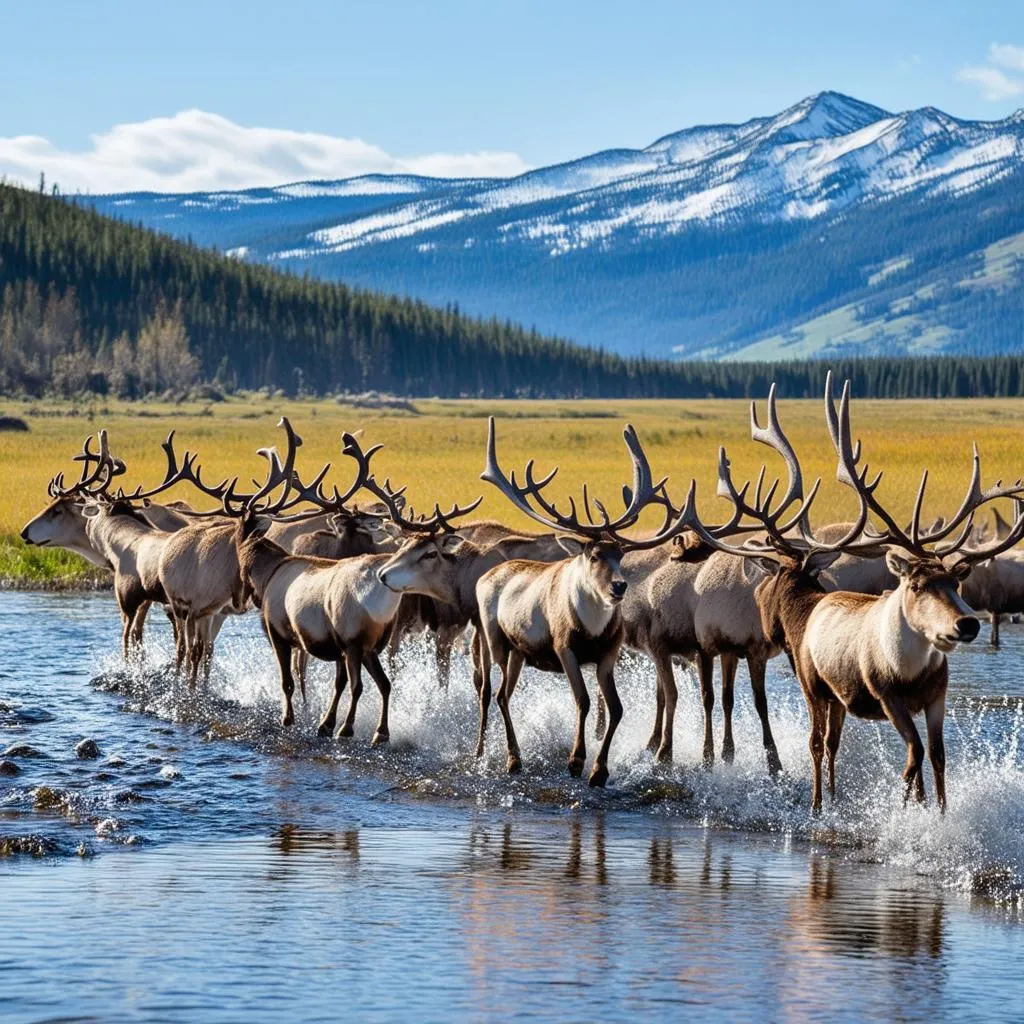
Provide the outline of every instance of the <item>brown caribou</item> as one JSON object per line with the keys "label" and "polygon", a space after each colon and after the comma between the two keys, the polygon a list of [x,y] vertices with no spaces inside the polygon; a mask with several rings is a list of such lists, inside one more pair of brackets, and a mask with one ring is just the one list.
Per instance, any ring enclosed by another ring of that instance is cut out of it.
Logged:
{"label": "brown caribou", "polygon": [[[476,587],[481,625],[491,659],[501,670],[501,684],[496,698],[506,730],[508,772],[520,771],[521,756],[510,712],[511,701],[523,664],[567,676],[577,707],[577,730],[569,761],[570,775],[581,775],[585,756],[585,725],[590,703],[581,668],[585,664],[596,664],[598,687],[607,705],[608,723],[590,775],[590,785],[603,786],[608,778],[608,754],[623,709],[615,686],[614,667],[623,638],[621,606],[628,585],[621,566],[625,552],[660,547],[685,528],[685,523],[667,496],[664,479],[655,484],[646,455],[632,426],[623,433],[633,466],[633,486],[624,488],[624,510],[614,521],[600,502],[594,502],[599,518],[594,517],[586,486],[583,492],[583,521],[572,499],[569,514],[563,514],[542,494],[557,472],[557,468],[540,480],[535,479],[532,460],[527,464],[522,485],[502,472],[496,457],[495,423],[490,419],[486,466],[481,478],[495,485],[519,510],[547,528],[562,532],[558,539],[570,557],[552,564],[533,560],[511,559],[485,572]],[[636,525],[643,510],[658,505],[665,517],[656,534],[643,540],[631,539],[621,532]]]}
{"label": "brown caribou", "polygon": [[[938,805],[946,808],[943,726],[948,673],[947,655],[960,643],[975,640],[980,622],[958,592],[973,563],[1006,549],[1024,536],[1024,502],[1019,502],[1010,535],[983,548],[966,549],[977,507],[996,498],[1018,496],[1022,483],[980,489],[980,462],[976,446],[971,481],[958,512],[937,529],[925,530],[919,525],[928,472],[923,475],[909,528],[903,531],[875,495],[882,473],[870,481],[867,466],[860,466],[861,446],[851,441],[848,382],[844,387],[837,414],[829,373],[826,386],[826,417],[838,461],[837,479],[856,493],[860,514],[844,536],[825,542],[812,532],[808,512],[819,484],[804,498],[799,462],[778,421],[774,386],[768,400],[769,427],[760,428],[754,403],[751,409],[752,436],[783,454],[789,473],[789,489],[773,510],[774,484],[762,498],[763,468],[752,503],[747,501],[748,484],[738,491],[733,484],[724,448],[719,453],[719,494],[732,500],[735,510],[761,524],[767,539],[734,546],[704,530],[695,509],[693,484],[683,517],[705,542],[740,557],[756,559],[768,575],[756,590],[765,633],[789,652],[808,707],[812,765],[812,811],[821,809],[821,761],[827,752],[829,792],[835,796],[835,758],[847,712],[866,719],[889,719],[906,743],[905,792],[924,800],[923,767],[924,749],[912,716],[924,711]],[[894,591],[875,596],[838,591],[826,592],[817,576],[844,552],[869,549],[882,543],[890,548],[886,563],[900,581]],[[781,526],[780,518],[795,502],[797,535]],[[871,514],[883,524],[881,532],[868,525]]]}

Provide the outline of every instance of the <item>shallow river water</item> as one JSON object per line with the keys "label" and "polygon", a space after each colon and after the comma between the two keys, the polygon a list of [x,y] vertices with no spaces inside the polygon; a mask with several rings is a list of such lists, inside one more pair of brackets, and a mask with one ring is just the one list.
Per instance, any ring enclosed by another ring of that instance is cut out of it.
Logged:
{"label": "shallow river water", "polygon": [[[736,761],[699,769],[701,713],[694,679],[681,669],[673,769],[658,767],[643,749],[653,714],[653,671],[641,658],[627,658],[618,675],[627,713],[613,747],[609,788],[596,792],[564,772],[573,726],[573,704],[564,679],[526,672],[512,705],[525,761],[522,777],[504,775],[504,734],[494,709],[485,758],[473,759],[476,707],[466,665],[458,663],[449,690],[439,689],[428,643],[412,644],[396,667],[389,748],[368,747],[379,705],[372,683],[364,692],[354,740],[316,740],[316,722],[331,688],[326,666],[317,668],[293,730],[280,729],[276,671],[254,616],[228,622],[210,685],[192,694],[168,673],[169,630],[152,615],[145,662],[126,671],[118,659],[119,627],[111,595],[0,594],[0,743],[18,774],[0,776],[0,1012],[2,1020],[324,1020],[410,1017],[425,1020],[537,1017],[554,1020],[671,1019],[1019,1019],[1024,998],[1024,719],[1024,627],[1005,627],[1000,652],[979,643],[954,653],[947,725],[949,812],[902,804],[902,746],[891,727],[849,719],[840,752],[838,800],[811,819],[805,706],[782,658],[770,665],[768,698],[785,773],[769,778],[743,668],[737,681]],[[99,758],[79,760],[74,747],[84,738],[96,740]]]}

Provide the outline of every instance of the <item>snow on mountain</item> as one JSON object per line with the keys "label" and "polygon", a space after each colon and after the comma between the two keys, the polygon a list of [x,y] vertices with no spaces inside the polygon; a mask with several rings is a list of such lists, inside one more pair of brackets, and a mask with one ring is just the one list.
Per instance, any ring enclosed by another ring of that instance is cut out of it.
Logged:
{"label": "snow on mountain", "polygon": [[[216,247],[240,258],[459,307],[482,316],[513,317],[544,330],[623,352],[717,356],[752,351],[784,358],[818,351],[1007,351],[1020,318],[1012,296],[1024,289],[1024,130],[1024,110],[993,123],[961,120],[931,107],[896,114],[835,92],[822,92],[778,113],[737,124],[695,126],[661,137],[643,149],[611,149],[507,179],[450,179],[378,175],[335,181],[297,182],[273,188],[185,195],[127,194],[89,198],[99,210]],[[1014,237],[1004,274],[977,276],[1000,232]],[[789,248],[783,259],[776,245],[781,237]]]}
{"label": "snow on mountain", "polygon": [[772,118],[758,118],[741,125],[696,127],[663,137],[644,150],[613,150],[506,180],[448,184],[425,199],[416,198],[311,233],[298,244],[267,255],[290,259],[420,236],[462,221],[467,234],[476,230],[473,221],[489,216],[487,230],[494,241],[550,244],[552,255],[583,247],[682,230],[691,222],[718,223],[739,217],[762,223],[819,217],[862,201],[883,199],[910,191],[960,192],[1014,171],[1024,156],[1024,121],[1019,114],[998,122],[964,122],[930,108],[896,115],[842,95],[827,92],[811,97]]}

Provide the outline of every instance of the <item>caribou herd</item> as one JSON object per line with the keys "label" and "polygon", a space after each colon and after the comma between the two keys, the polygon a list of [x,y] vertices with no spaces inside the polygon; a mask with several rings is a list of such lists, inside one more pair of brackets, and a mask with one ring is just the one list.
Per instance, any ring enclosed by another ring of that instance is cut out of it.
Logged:
{"label": "caribou herd", "polygon": [[[732,503],[727,521],[710,524],[699,515],[693,481],[681,506],[672,502],[665,478],[656,480],[635,430],[623,432],[633,472],[616,516],[587,491],[561,508],[546,494],[557,469],[538,479],[531,460],[518,476],[500,465],[494,419],[489,424],[483,478],[545,532],[522,532],[491,521],[468,521],[481,500],[417,515],[406,503],[403,489],[373,475],[372,460],[380,445],[364,450],[355,434],[343,434],[343,452],[354,468],[345,491],[326,483],[329,465],[305,482],[295,462],[302,441],[284,418],[285,452],[261,448],[267,478],[245,492],[236,477],[213,485],[203,479],[196,453],[176,454],[173,431],[163,445],[168,470],[158,486],[126,492],[115,484],[127,466],[110,452],[106,431],[83,445],[81,476],[70,485],[60,473],[50,483],[51,502],[21,532],[26,543],[67,548],[112,571],[127,660],[140,648],[148,608],[160,604],[174,624],[177,670],[193,686],[209,675],[216,637],[225,617],[256,607],[279,667],[285,726],[292,725],[295,682],[304,696],[308,657],[335,663],[334,690],[319,735],[352,736],[365,667],[380,693],[381,709],[372,744],[388,741],[390,681],[385,664],[409,631],[436,632],[439,680],[446,686],[452,649],[467,628],[479,716],[476,755],[484,751],[494,665],[501,676],[495,699],[505,728],[508,772],[522,769],[512,703],[523,665],[565,675],[578,711],[568,772],[583,774],[590,698],[582,669],[596,667],[598,748],[589,777],[592,786],[607,783],[609,751],[624,711],[614,677],[623,646],[646,654],[655,665],[656,697],[649,748],[659,761],[672,761],[677,688],[674,665],[696,661],[704,710],[703,761],[713,765],[713,664],[719,658],[724,729],[720,756],[733,759],[733,690],[738,661],[746,659],[769,772],[782,770],[771,728],[765,678],[767,661],[784,651],[804,692],[809,715],[813,811],[821,809],[823,759],[830,795],[835,794],[835,761],[846,715],[891,722],[906,744],[905,793],[924,801],[922,742],[913,717],[923,711],[938,806],[945,809],[944,713],[950,651],[980,634],[979,611],[989,612],[996,645],[1000,616],[1024,610],[1024,558],[1012,548],[1024,537],[1024,484],[982,486],[977,448],[965,497],[952,516],[921,524],[927,472],[923,475],[910,523],[902,528],[876,495],[881,474],[871,476],[851,432],[849,385],[836,405],[830,374],[825,393],[826,425],[837,460],[837,479],[856,496],[858,511],[852,522],[812,526],[811,512],[820,481],[806,488],[796,452],[780,426],[773,386],[763,426],[752,403],[750,436],[782,457],[786,480],[734,482],[725,449],[719,450],[717,494]],[[207,510],[153,499],[183,482],[214,505]],[[983,527],[978,511],[1001,498],[1016,510],[1009,522],[995,508]],[[646,510],[661,517],[655,533],[637,537],[635,528]],[[336,715],[346,687],[350,702],[339,730]]]}

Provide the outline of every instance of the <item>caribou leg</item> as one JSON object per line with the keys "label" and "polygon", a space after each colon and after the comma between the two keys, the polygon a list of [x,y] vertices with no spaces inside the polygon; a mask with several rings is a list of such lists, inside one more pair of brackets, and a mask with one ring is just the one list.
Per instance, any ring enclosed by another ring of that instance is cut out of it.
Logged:
{"label": "caribou leg", "polygon": [[1000,644],[1000,622],[1001,616],[996,612],[990,612],[991,631],[990,638],[990,645],[995,648],[999,648]]}
{"label": "caribou leg", "polygon": [[389,742],[389,701],[391,689],[391,683],[376,652],[371,651],[364,654],[363,661],[371,677],[377,685],[381,698],[381,714],[370,746],[374,746]]}
{"label": "caribou leg", "polygon": [[[659,652],[655,659],[660,710],[662,712],[660,741],[656,753],[656,759],[660,762],[672,762],[673,756],[674,718],[678,696],[672,663],[672,655],[667,652]],[[658,725],[656,717],[656,730]]]}
{"label": "caribou leg", "polygon": [[294,691],[294,683],[291,667],[291,644],[268,629],[269,636],[278,662],[281,679],[281,685],[283,696],[283,707],[282,726],[286,727],[292,725],[294,721],[292,698]]}
{"label": "caribou leg", "polygon": [[923,802],[925,798],[923,771],[924,748],[912,716],[901,698],[890,693],[880,698],[880,702],[887,717],[901,735],[907,746],[907,760],[903,775],[906,786],[904,802],[908,801],[912,789],[917,802]]}
{"label": "caribou leg", "polygon": [[572,651],[567,648],[555,651],[570,685],[577,707],[577,729],[573,748],[568,763],[569,774],[573,777],[581,777],[586,754],[585,733],[585,723],[590,707],[590,700],[578,661]]}
{"label": "caribou leg", "polygon": [[664,729],[663,721],[664,717],[665,697],[662,679],[663,675],[660,663],[660,655],[654,658],[656,674],[656,704],[654,722],[651,735],[646,745],[646,749],[652,753],[661,749],[663,745]]}
{"label": "caribou leg", "polygon": [[151,602],[145,600],[136,611],[131,627],[131,645],[135,648],[141,648],[143,645],[143,633],[145,623]]}
{"label": "caribou leg", "polygon": [[747,655],[748,669],[755,707],[762,726],[763,745],[766,753],[769,772],[773,775],[781,771],[782,767],[770,725],[765,681],[766,673],[766,659],[759,655]]}
{"label": "caribou leg", "polygon": [[807,700],[810,719],[809,749],[812,761],[812,814],[820,813],[822,802],[822,764],[825,744],[824,740],[827,723],[827,709],[825,701],[815,696],[808,696]]}
{"label": "caribou leg", "polygon": [[304,704],[306,700],[306,674],[308,666],[308,653],[301,648],[297,647],[293,649],[292,658],[292,668],[293,674],[298,682],[301,697]]}
{"label": "caribou leg", "polygon": [[339,737],[351,737],[354,732],[354,725],[358,703],[362,690],[361,665],[361,652],[356,645],[347,645],[344,655],[350,684],[350,701],[349,708],[342,726],[338,733]]}
{"label": "caribou leg", "polygon": [[835,763],[846,715],[846,708],[839,700],[831,700],[828,705],[825,740],[828,776],[828,788],[831,799],[835,799]]}
{"label": "caribou leg", "polygon": [[523,654],[510,647],[502,667],[502,681],[496,696],[496,702],[502,715],[506,732],[507,752],[507,772],[511,774],[518,773],[521,769],[521,755],[510,713],[510,702],[524,662]]}
{"label": "caribou leg", "polygon": [[478,741],[475,756],[479,758],[483,755],[489,705],[491,697],[491,654],[489,646],[481,630],[477,629],[474,633],[472,644],[473,662],[474,662],[473,681],[478,697],[479,714]]}
{"label": "caribou leg", "polygon": [[933,771],[937,803],[941,812],[945,814],[946,806],[945,777],[945,753],[943,732],[945,709],[945,686],[942,693],[925,708],[928,743],[928,751]]}
{"label": "caribou leg", "polygon": [[[326,713],[318,726],[318,737],[332,737],[336,725],[337,709],[347,683],[347,673],[345,659],[342,653],[336,661],[336,670],[334,688],[331,703]],[[292,661],[293,668],[296,661],[293,654]]]}
{"label": "caribou leg", "polygon": [[623,709],[614,680],[614,669],[618,651],[607,657],[598,666],[597,673],[598,685],[608,707],[608,726],[603,738],[603,742],[597,754],[589,780],[589,784],[594,787],[603,787],[606,783],[609,775],[607,763],[612,740],[622,717]]}
{"label": "caribou leg", "polygon": [[703,765],[708,770],[714,765],[714,745],[712,725],[712,719],[714,704],[714,693],[713,682],[714,660],[713,656],[701,650],[698,655],[698,664],[701,693],[704,715]]}
{"label": "caribou leg", "polygon": [[738,657],[730,653],[723,653],[720,657],[721,671],[722,675],[721,692],[724,726],[722,750],[722,760],[726,763],[732,763],[735,755],[735,747],[732,724],[734,701],[735,678],[738,665]]}
{"label": "caribou leg", "polygon": [[603,695],[599,690],[597,697],[597,706],[595,720],[595,739],[599,741],[604,737],[607,725],[607,711]]}

